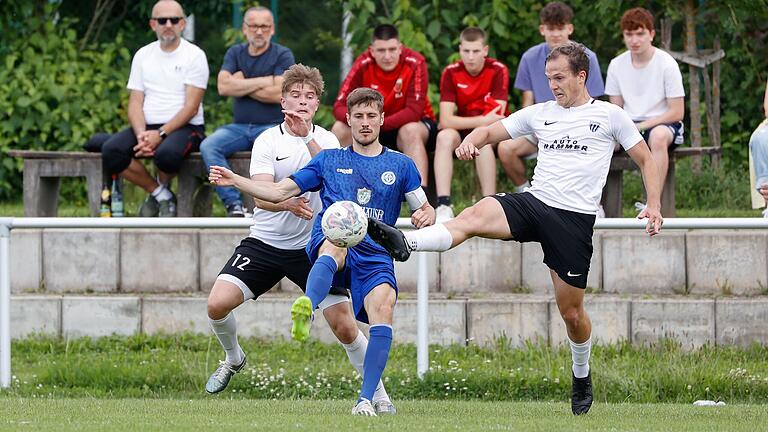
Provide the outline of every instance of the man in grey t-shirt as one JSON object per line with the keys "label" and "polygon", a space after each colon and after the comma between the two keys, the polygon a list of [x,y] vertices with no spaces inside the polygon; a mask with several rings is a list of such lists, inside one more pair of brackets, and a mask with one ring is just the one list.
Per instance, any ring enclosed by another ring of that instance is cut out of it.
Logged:
{"label": "man in grey t-shirt", "polygon": [[[572,22],[574,14],[572,9],[567,5],[561,2],[550,2],[541,10],[539,32],[544,37],[545,41],[530,48],[522,56],[515,79],[514,87],[522,91],[522,108],[538,103],[555,100],[549,87],[544,68],[546,57],[555,46],[567,43],[574,30]],[[538,141],[535,136],[529,135],[500,143],[498,147],[498,155],[507,175],[517,187],[521,190],[530,185],[525,173],[524,159],[536,154]],[[587,48],[586,52],[589,59],[590,65],[586,86],[592,97],[601,97],[604,93],[604,85],[597,56]]]}

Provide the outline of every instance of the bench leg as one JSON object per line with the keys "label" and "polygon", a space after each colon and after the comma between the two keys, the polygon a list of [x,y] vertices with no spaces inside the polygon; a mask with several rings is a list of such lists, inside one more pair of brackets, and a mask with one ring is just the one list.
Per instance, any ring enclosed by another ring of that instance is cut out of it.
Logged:
{"label": "bench leg", "polygon": [[201,182],[197,175],[183,175],[181,172],[178,178],[178,217],[193,217],[193,196],[198,187]]}
{"label": "bench leg", "polygon": [[24,186],[23,190],[24,210],[25,217],[57,217],[58,197],[60,182],[60,177],[41,177],[41,162],[30,160],[25,162],[23,178]]}
{"label": "bench leg", "polygon": [[105,182],[102,169],[102,164],[101,160],[93,160],[88,162],[88,167],[85,171],[88,173],[86,176],[88,199],[92,217],[98,217],[100,213],[101,197],[101,191],[102,187]]}
{"label": "bench leg", "polygon": [[610,171],[607,178],[606,184],[603,191],[602,202],[606,217],[611,218],[618,218],[623,216],[622,211],[623,187],[623,173],[620,169],[616,171]]}
{"label": "bench leg", "polygon": [[670,157],[667,175],[664,183],[661,197],[662,215],[664,217],[676,217],[675,190],[675,165],[674,158]]}
{"label": "bench leg", "polygon": [[192,205],[193,207],[192,212],[194,217],[210,217],[212,212],[212,187],[206,183],[201,181],[198,186],[194,194]]}

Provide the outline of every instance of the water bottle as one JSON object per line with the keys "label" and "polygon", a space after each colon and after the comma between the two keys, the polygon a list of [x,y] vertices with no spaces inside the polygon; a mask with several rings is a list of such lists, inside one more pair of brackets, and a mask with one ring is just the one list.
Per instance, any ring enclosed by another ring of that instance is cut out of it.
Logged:
{"label": "water bottle", "polygon": [[120,184],[120,179],[117,175],[113,175],[112,187],[111,196],[111,209],[112,217],[124,217],[124,209],[123,196]]}
{"label": "water bottle", "polygon": [[99,212],[100,217],[112,217],[111,208],[111,192],[108,184],[105,182],[102,189],[100,199],[100,214]]}

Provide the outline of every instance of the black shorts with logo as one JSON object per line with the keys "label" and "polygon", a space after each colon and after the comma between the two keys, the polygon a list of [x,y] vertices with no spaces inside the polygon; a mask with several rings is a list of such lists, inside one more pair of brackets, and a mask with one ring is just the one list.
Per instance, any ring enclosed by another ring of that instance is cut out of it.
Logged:
{"label": "black shorts with logo", "polygon": [[[421,119],[421,122],[428,128],[428,136],[426,144],[425,142],[426,151],[431,152],[435,150],[437,132],[437,125],[435,121],[430,118],[426,117]],[[385,132],[381,132],[379,136],[379,142],[384,146],[393,150],[400,151],[397,146],[397,137],[399,129],[389,130]]]}
{"label": "black shorts with logo", "polygon": [[560,209],[548,206],[527,192],[522,193],[500,193],[493,196],[502,205],[514,240],[521,242],[540,242],[544,253],[544,262],[550,269],[554,270],[563,281],[578,288],[585,288],[593,250],[592,239],[595,216]]}
{"label": "black shorts with logo", "polygon": [[[219,274],[224,274],[232,276],[243,282],[257,298],[268,291],[284,277],[286,277],[297,285],[305,292],[307,279],[311,269],[311,265],[305,249],[287,250],[276,248],[252,237],[246,237],[238,246]],[[332,287],[329,293],[348,297],[347,289]]]}

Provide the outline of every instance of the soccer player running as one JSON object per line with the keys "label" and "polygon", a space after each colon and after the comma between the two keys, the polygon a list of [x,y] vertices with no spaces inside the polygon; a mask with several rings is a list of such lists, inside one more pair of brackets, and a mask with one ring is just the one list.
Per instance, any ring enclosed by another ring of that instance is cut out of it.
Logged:
{"label": "soccer player running", "polygon": [[[246,300],[255,299],[269,290],[285,276],[304,290],[312,266],[304,249],[309,241],[315,214],[321,209],[320,196],[314,192],[306,192],[275,204],[257,200],[250,236],[244,239],[224,266],[215,282],[208,299],[208,314],[210,326],[226,353],[226,358],[211,376],[206,385],[207,393],[218,393],[226,388],[232,376],[246,365],[246,357],[237,340],[236,318],[232,311]],[[286,178],[305,165],[323,149],[339,148],[339,142],[332,133],[312,123],[324,88],[323,79],[318,69],[298,64],[290,67],[283,76],[281,105],[286,118],[283,123],[268,129],[255,140],[252,151],[250,174],[253,180],[273,184]],[[351,363],[362,376],[368,341],[358,328],[349,308],[349,295],[344,287],[333,287],[323,301],[317,305],[327,319],[332,330],[346,351]],[[395,409],[379,380],[373,399],[377,413],[395,414]]]}
{"label": "soccer player running", "polygon": [[659,234],[663,221],[660,212],[660,175],[648,148],[628,115],[615,105],[593,99],[585,86],[589,73],[589,59],[582,44],[569,42],[554,48],[546,58],[546,75],[556,100],[533,105],[518,111],[506,118],[489,126],[476,129],[466,137],[456,151],[458,159],[469,160],[477,156],[484,145],[533,133],[539,141],[539,156],[531,188],[520,194],[503,193],[484,198],[448,222],[405,234],[374,219],[369,219],[369,235],[388,249],[395,260],[407,260],[411,251],[446,251],[475,236],[492,239],[540,242],[544,253],[544,263],[549,267],[559,311],[566,326],[573,359],[572,412],[577,415],[586,413],[592,405],[592,385],[589,361],[591,346],[591,323],[583,305],[584,294],[592,251],[593,227],[602,189],[605,183],[615,143],[619,143],[641,169],[649,204],[637,217],[649,219],[645,231],[650,235]]}
{"label": "soccer player running", "polygon": [[351,129],[353,140],[352,147],[322,151],[303,168],[277,183],[250,180],[237,175],[225,168],[212,166],[208,177],[212,183],[219,185],[231,185],[262,200],[277,203],[311,190],[319,189],[323,207],[314,224],[307,251],[313,264],[307,284],[307,296],[298,298],[292,309],[294,324],[293,337],[302,340],[308,336],[312,312],[326,297],[332,285],[349,288],[352,294],[353,309],[357,319],[370,324],[370,341],[365,355],[363,381],[359,398],[352,411],[353,415],[376,416],[376,411],[371,402],[387,362],[392,340],[392,319],[397,290],[393,261],[386,250],[367,236],[362,242],[351,248],[338,248],[323,237],[320,221],[326,208],[334,202],[344,200],[354,201],[361,205],[370,219],[392,224],[396,223],[402,201],[407,202],[412,212],[412,222],[418,229],[433,224],[435,219],[435,210],[430,206],[422,189],[420,176],[413,161],[403,154],[383,147],[377,139],[383,122],[383,96],[371,88],[358,88],[350,93],[347,99],[347,121]]}

